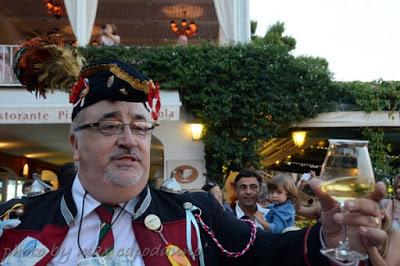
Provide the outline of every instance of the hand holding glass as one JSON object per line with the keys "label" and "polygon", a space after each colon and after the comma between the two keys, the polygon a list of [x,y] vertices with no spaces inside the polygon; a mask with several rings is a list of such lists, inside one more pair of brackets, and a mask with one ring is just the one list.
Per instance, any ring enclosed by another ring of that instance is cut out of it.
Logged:
{"label": "hand holding glass", "polygon": [[[374,190],[375,181],[367,146],[369,141],[343,140],[338,140],[330,139],[328,151],[321,169],[320,178],[322,180],[321,189],[339,202],[342,211],[343,209],[344,201],[350,199],[365,197]],[[321,250],[321,253],[329,258],[339,265],[358,265],[359,261],[367,258],[367,255],[358,252],[350,249],[347,233],[346,226],[344,226],[344,237],[339,243],[338,248],[326,248]]]}

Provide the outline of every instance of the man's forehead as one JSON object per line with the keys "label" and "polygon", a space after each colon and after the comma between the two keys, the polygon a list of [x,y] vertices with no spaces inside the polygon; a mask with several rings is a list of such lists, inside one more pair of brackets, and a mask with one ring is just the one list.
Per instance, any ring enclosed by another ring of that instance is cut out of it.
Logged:
{"label": "man's forehead", "polygon": [[86,108],[89,116],[100,118],[117,118],[130,117],[134,119],[141,119],[150,120],[150,115],[147,109],[145,108],[144,103],[129,102],[123,101],[101,101]]}
{"label": "man's forehead", "polygon": [[258,184],[258,181],[256,177],[243,177],[238,181],[238,185],[244,184],[248,185],[253,184]]}

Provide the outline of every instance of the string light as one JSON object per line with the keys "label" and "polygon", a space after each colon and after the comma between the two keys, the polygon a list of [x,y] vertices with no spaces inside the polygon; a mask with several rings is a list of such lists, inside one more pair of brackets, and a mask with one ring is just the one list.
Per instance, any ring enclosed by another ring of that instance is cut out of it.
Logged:
{"label": "string light", "polygon": [[321,165],[310,164],[306,163],[301,163],[290,161],[285,162],[286,165],[293,165],[291,164],[297,165],[303,167],[307,167],[315,169],[321,168]]}

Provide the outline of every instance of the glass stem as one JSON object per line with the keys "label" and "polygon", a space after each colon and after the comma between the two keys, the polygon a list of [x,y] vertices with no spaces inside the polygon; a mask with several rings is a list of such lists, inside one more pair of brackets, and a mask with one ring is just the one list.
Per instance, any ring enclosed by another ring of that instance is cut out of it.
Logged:
{"label": "glass stem", "polygon": [[[343,224],[345,225],[342,225],[343,231],[343,239],[339,242],[339,246],[336,249],[336,256],[341,260],[345,260],[348,258],[350,249],[348,240],[347,231],[347,225]],[[344,206],[344,202],[340,202],[340,209],[342,213],[345,212]]]}
{"label": "glass stem", "polygon": [[346,243],[347,248],[348,246],[347,228],[347,225],[343,224],[345,225],[342,225],[343,229],[343,235],[344,233],[343,239],[344,237],[343,242]]}

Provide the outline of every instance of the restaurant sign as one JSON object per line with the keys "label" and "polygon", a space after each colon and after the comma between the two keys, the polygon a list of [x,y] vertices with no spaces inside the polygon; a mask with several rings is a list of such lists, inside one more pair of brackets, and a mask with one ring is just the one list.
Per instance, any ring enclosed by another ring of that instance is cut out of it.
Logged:
{"label": "restaurant sign", "polygon": [[[71,106],[59,106],[23,106],[19,107],[13,106],[0,106],[0,124],[63,124],[71,122],[72,108]],[[159,113],[159,121],[179,121],[179,106],[162,106]]]}

